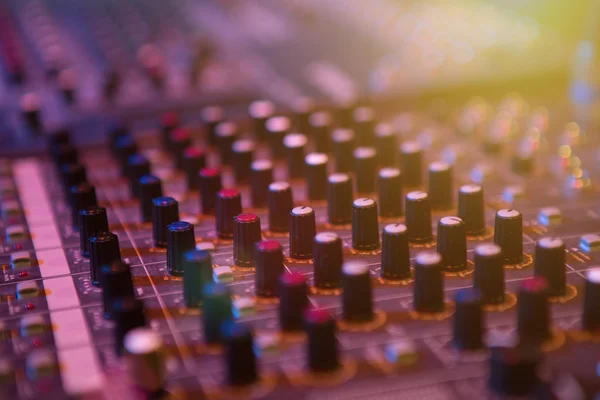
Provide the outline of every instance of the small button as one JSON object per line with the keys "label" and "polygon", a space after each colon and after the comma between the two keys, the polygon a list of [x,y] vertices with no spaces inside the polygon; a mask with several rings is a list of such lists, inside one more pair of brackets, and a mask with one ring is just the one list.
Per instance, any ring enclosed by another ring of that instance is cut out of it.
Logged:
{"label": "small button", "polygon": [[525,196],[525,191],[523,187],[518,185],[510,185],[505,188],[502,195],[504,202],[511,204],[518,200],[523,199]]}
{"label": "small button", "polygon": [[581,250],[588,253],[595,252],[600,250],[600,235],[594,234],[588,234],[582,236],[580,240],[580,245],[579,246]]}
{"label": "small button", "polygon": [[12,268],[23,268],[30,267],[31,265],[31,257],[29,252],[17,252],[11,254],[11,264]]}
{"label": "small button", "polygon": [[28,315],[22,317],[20,323],[20,333],[22,337],[29,337],[38,335],[42,334],[45,330],[46,326],[44,319],[41,315]]}
{"label": "small button", "polygon": [[43,349],[39,349],[31,352],[26,359],[26,374],[29,380],[35,381],[41,378],[48,377],[57,374],[57,365],[55,357],[51,351]]}
{"label": "small button", "polygon": [[219,266],[213,269],[213,279],[215,283],[229,283],[233,282],[234,279],[233,272],[232,268],[228,266]]}
{"label": "small button", "polygon": [[5,230],[6,240],[10,243],[23,242],[26,238],[26,234],[25,227],[22,225],[9,225],[11,226],[7,226]]}
{"label": "small button", "polygon": [[255,337],[254,346],[254,350],[256,354],[260,357],[267,356],[271,356],[278,355],[280,351],[281,345],[281,337],[276,334],[267,333],[263,334],[260,334]]}
{"label": "small button", "polygon": [[555,207],[547,207],[539,210],[538,214],[537,219],[539,223],[545,226],[557,225],[561,224],[562,220],[562,214],[559,208]]}
{"label": "small button", "polygon": [[201,251],[207,251],[211,253],[215,252],[216,248],[214,244],[210,242],[201,242],[196,244],[196,250]]}
{"label": "small button", "polygon": [[494,168],[489,164],[484,163],[480,163],[475,166],[470,172],[469,176],[471,180],[476,183],[482,184],[487,182],[493,175]]}
{"label": "small button", "polygon": [[394,365],[402,367],[413,365],[418,361],[419,357],[418,351],[414,342],[409,340],[403,340],[388,344],[385,349],[385,357],[388,362]]}
{"label": "small button", "polygon": [[39,296],[39,290],[36,281],[23,281],[16,284],[16,295],[18,299],[23,299],[35,297]]}
{"label": "small button", "polygon": [[10,360],[6,358],[2,358],[1,360],[0,358],[0,383],[6,384],[12,382],[14,379],[14,367],[11,361],[12,360]]}
{"label": "small button", "polygon": [[254,298],[250,297],[243,297],[232,300],[232,308],[233,314],[236,318],[240,318],[250,316],[256,314],[256,302]]}
{"label": "small button", "polygon": [[6,201],[2,201],[0,208],[1,208],[1,212],[2,218],[6,220],[6,219],[18,217],[21,213],[20,207],[18,202],[13,200],[4,200]]}

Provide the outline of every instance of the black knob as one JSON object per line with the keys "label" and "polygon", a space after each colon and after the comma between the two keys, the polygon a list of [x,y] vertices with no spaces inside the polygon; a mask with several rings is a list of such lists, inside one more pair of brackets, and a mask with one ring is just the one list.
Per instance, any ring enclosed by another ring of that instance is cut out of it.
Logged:
{"label": "black knob", "polygon": [[536,242],[535,252],[534,275],[544,277],[548,283],[549,296],[560,296],[565,294],[566,288],[566,252],[565,244],[560,238],[544,237]]}
{"label": "black knob", "polygon": [[451,216],[449,217],[443,217],[438,223],[437,236],[437,251],[442,257],[442,261],[446,271],[451,272],[464,271],[467,267],[467,244],[465,226],[462,220],[458,217]]}
{"label": "black knob", "polygon": [[140,178],[139,182],[140,204],[140,210],[141,220],[144,222],[151,222],[153,217],[153,199],[163,196],[162,185],[161,181],[158,177],[151,175],[145,175]]}
{"label": "black knob", "polygon": [[352,245],[354,249],[361,251],[370,251],[379,249],[380,245],[379,235],[378,216],[377,204],[373,199],[365,198],[360,198],[353,201],[352,222]]}
{"label": "black knob", "polygon": [[423,159],[423,152],[420,145],[416,142],[412,141],[407,141],[402,143],[401,147],[400,162],[401,170],[404,176],[404,184],[408,187],[418,187],[422,185],[423,181],[422,177]]}
{"label": "black knob", "polygon": [[232,145],[232,164],[235,180],[237,184],[246,183],[249,178],[252,163],[254,156],[255,145],[253,141],[248,139],[237,139]]}
{"label": "black knob", "polygon": [[90,277],[93,285],[96,286],[101,286],[101,267],[107,264],[110,264],[114,261],[120,261],[121,259],[120,249],[118,237],[116,234],[109,232],[101,232],[89,238]]}
{"label": "black knob", "polygon": [[521,213],[513,209],[501,209],[496,213],[494,231],[494,242],[501,247],[506,264],[517,264],[522,262],[523,258],[522,220]]}
{"label": "black knob", "polygon": [[289,215],[290,247],[290,257],[298,259],[310,259],[313,255],[313,239],[316,233],[316,225],[315,214],[312,208],[307,206],[294,207]]}
{"label": "black knob", "polygon": [[286,182],[273,182],[268,186],[267,201],[268,217],[269,231],[279,233],[289,232],[289,215],[293,207],[293,196],[290,184]]}
{"label": "black knob", "polygon": [[426,251],[417,254],[414,267],[414,279],[415,277],[413,296],[413,306],[415,311],[423,313],[436,313],[443,312],[445,308],[444,295],[444,270],[441,255],[435,252]]}
{"label": "black knob", "polygon": [[534,393],[539,383],[538,372],[538,366],[541,359],[539,349],[533,346],[520,346],[516,347],[493,347],[491,351],[490,364],[490,372],[488,385],[492,392],[504,396],[528,396]]}
{"label": "black knob", "polygon": [[195,237],[193,224],[183,221],[177,221],[168,225],[167,230],[167,266],[169,274],[173,276],[183,276],[184,272],[184,254],[188,251],[195,249]]}
{"label": "black knob", "polygon": [[406,209],[406,225],[408,230],[409,238],[412,243],[423,243],[430,242],[433,238],[431,223],[431,211],[428,194],[421,191],[414,191],[408,193],[406,196],[405,211]]}
{"label": "black knob", "polygon": [[144,327],[146,324],[146,320],[144,312],[144,306],[142,301],[131,296],[129,297],[120,297],[116,299],[112,312],[113,319],[115,323],[114,333],[115,339],[115,351],[118,355],[122,354],[124,338],[128,332],[136,328]]}
{"label": "black knob", "polygon": [[356,108],[352,111],[353,127],[356,133],[359,145],[362,146],[374,146],[374,134],[376,122],[374,108],[366,106],[361,106]]}
{"label": "black knob", "polygon": [[130,136],[130,129],[124,122],[120,122],[113,125],[110,129],[108,135],[109,139],[108,141],[109,147],[116,156],[116,144],[120,137]]}
{"label": "black knob", "polygon": [[199,173],[200,208],[203,215],[214,215],[216,206],[216,199],[217,193],[222,189],[221,176],[220,171],[215,168],[203,168]]}
{"label": "black knob", "polygon": [[201,110],[200,115],[207,134],[207,141],[210,146],[216,146],[216,138],[215,129],[218,124],[224,120],[225,113],[222,107],[216,106],[206,106]]}
{"label": "black knob", "polygon": [[600,333],[600,268],[593,268],[586,273],[586,278],[584,300],[582,319],[582,329],[583,329],[594,334]]}
{"label": "black knob", "polygon": [[179,128],[170,133],[169,138],[169,149],[173,156],[175,160],[175,165],[177,169],[183,169],[184,165],[184,153],[185,149],[191,146],[192,142],[191,134],[188,129],[183,128]]}
{"label": "black knob", "polygon": [[523,281],[518,292],[517,329],[519,336],[521,342],[537,345],[551,338],[550,322],[551,324],[550,306],[548,300],[548,284],[545,278],[541,277],[534,277]]}
{"label": "black knob", "polygon": [[378,162],[380,166],[387,167],[395,167],[397,164],[398,134],[394,129],[391,124],[381,123],[375,127],[375,137],[374,142],[378,157]]}
{"label": "black knob", "polygon": [[167,247],[167,228],[170,224],[179,220],[179,204],[174,198],[161,196],[153,199],[152,201],[153,207],[152,211],[153,235],[154,245],[157,247]]}
{"label": "black knob", "polygon": [[384,168],[379,171],[377,180],[379,212],[381,217],[392,218],[402,216],[404,212],[403,207],[404,200],[403,193],[403,189],[402,174],[398,168]]}
{"label": "black knob", "polygon": [[306,135],[299,133],[290,133],[282,140],[286,151],[284,152],[287,166],[288,179],[303,178],[305,175],[305,162],[306,148],[308,141],[308,139]]}
{"label": "black knob", "polygon": [[338,351],[338,344],[336,336],[336,322],[326,310],[320,309],[311,309],[306,311],[304,317],[306,333],[308,338],[307,343],[308,366],[310,371],[320,373],[334,371],[340,367],[340,363]]}
{"label": "black knob", "polygon": [[118,138],[115,145],[115,154],[118,160],[119,164],[121,168],[121,176],[127,176],[127,168],[129,157],[137,153],[138,148],[134,140],[131,136],[124,136]]}
{"label": "black knob", "polygon": [[307,134],[311,131],[310,121],[309,119],[311,114],[315,108],[315,104],[310,98],[306,97],[301,97],[294,100],[292,104],[292,109],[294,113],[293,119],[295,128],[300,132]]}
{"label": "black knob", "polygon": [[354,173],[357,193],[372,193],[376,191],[377,159],[377,154],[375,149],[371,147],[359,147],[354,150]]}
{"label": "black knob", "polygon": [[353,152],[356,146],[356,138],[353,130],[347,129],[336,129],[331,133],[332,151],[334,157],[335,163],[334,162],[336,172],[340,172],[349,173],[353,171]]}
{"label": "black knob", "polygon": [[341,287],[341,281],[343,258],[343,246],[339,235],[333,232],[321,232],[314,236],[314,259],[313,263],[314,273],[314,287],[321,289],[333,289]]}
{"label": "black knob", "polygon": [[61,180],[67,194],[69,193],[71,187],[87,182],[87,177],[86,170],[84,166],[80,164],[63,164],[60,168]]}
{"label": "black knob", "polygon": [[139,198],[140,194],[139,185],[139,181],[142,176],[150,174],[150,163],[148,159],[140,154],[135,154],[129,157],[127,167],[127,177],[129,181],[130,186],[130,190],[132,197]]}
{"label": "black knob", "polygon": [[281,330],[285,332],[291,332],[300,331],[304,328],[303,317],[304,313],[308,306],[308,288],[305,277],[299,273],[291,272],[280,275],[278,288],[279,300],[279,321]]}
{"label": "black knob", "polygon": [[254,257],[256,261],[255,282],[255,290],[257,296],[273,297],[278,295],[278,283],[280,278],[284,271],[283,254],[281,244],[275,240],[267,240],[255,243],[255,253]]}
{"label": "black knob", "polygon": [[332,126],[332,119],[330,113],[323,111],[313,113],[309,116],[310,132],[310,136],[313,138],[316,152],[327,154],[331,152],[332,146],[331,138]]}
{"label": "black knob", "polygon": [[183,277],[184,295],[184,299],[187,307],[200,307],[203,303],[203,291],[204,285],[212,281],[212,257],[208,251],[189,250],[183,256],[183,267],[184,273]]}
{"label": "black knob", "polygon": [[109,264],[103,265],[102,270],[101,282],[104,313],[106,319],[113,319],[114,315],[115,302],[118,298],[125,297],[133,297],[135,296],[133,283],[130,266],[122,261],[118,260]]}
{"label": "black knob", "polygon": [[170,135],[174,130],[180,126],[180,122],[179,115],[174,112],[167,112],[162,115],[161,120],[161,135],[162,143],[165,148],[169,148],[170,144]]}
{"label": "black knob", "polygon": [[381,267],[381,277],[387,280],[403,280],[411,277],[409,243],[407,229],[405,225],[401,224],[387,224],[382,231],[382,244]]}
{"label": "black knob", "polygon": [[80,210],[97,206],[97,200],[95,187],[87,183],[83,183],[76,186],[71,186],[69,194],[69,201],[71,209],[72,223],[73,228],[79,230],[79,212]]}
{"label": "black knob", "polygon": [[472,184],[467,184],[460,187],[458,198],[458,216],[462,219],[465,224],[466,233],[469,235],[482,235],[485,231],[484,191],[480,185]]}
{"label": "black knob", "polygon": [[344,100],[335,110],[335,117],[337,122],[339,126],[346,128],[353,126],[353,111],[356,106],[356,102],[353,100],[348,101]]}
{"label": "black knob", "polygon": [[452,168],[449,164],[442,162],[433,162],[429,165],[428,186],[428,194],[430,199],[430,203],[433,210],[450,210],[453,206],[453,185]]}
{"label": "black knob", "polygon": [[51,152],[55,146],[62,144],[71,144],[71,133],[69,129],[65,128],[62,128],[52,132],[48,137],[48,148]]}
{"label": "black knob", "polygon": [[327,177],[328,175],[327,166],[329,159],[327,155],[323,153],[310,153],[305,157],[307,184],[307,198],[312,201],[326,200],[327,191]]}
{"label": "black knob", "polygon": [[255,244],[261,240],[261,230],[260,219],[257,215],[249,213],[243,213],[234,217],[233,252],[234,262],[236,266],[243,267],[254,267],[255,263],[255,250],[254,248]]}
{"label": "black knob", "polygon": [[513,156],[511,162],[511,167],[513,172],[520,175],[527,175],[531,174],[534,168],[534,151],[527,149],[516,151],[516,153]]}
{"label": "black knob", "polygon": [[189,146],[183,150],[182,159],[182,168],[185,173],[187,182],[187,186],[190,191],[198,188],[198,175],[200,170],[206,167],[206,156],[201,148],[194,146]]}
{"label": "black knob", "polygon": [[479,245],[475,248],[474,265],[473,286],[480,291],[483,304],[489,305],[502,303],[505,299],[504,259],[500,246],[492,243],[487,243]]}
{"label": "black knob", "polygon": [[483,322],[482,303],[480,294],[478,290],[473,288],[467,288],[457,292],[455,296],[455,310],[452,327],[453,331],[453,344],[457,349],[470,351],[483,348]]}
{"label": "black knob", "polygon": [[36,132],[41,130],[42,125],[41,116],[40,103],[40,99],[38,95],[34,93],[27,93],[21,100],[20,104],[21,108],[21,113],[29,128]]}
{"label": "black knob", "polygon": [[327,200],[328,222],[334,225],[344,225],[352,222],[353,185],[352,179],[348,174],[342,173],[334,173],[328,177],[327,192]]}
{"label": "black knob", "polygon": [[102,207],[93,207],[80,210],[79,215],[80,246],[82,254],[85,258],[89,257],[89,238],[98,234],[101,232],[105,232],[109,231],[106,209]]}
{"label": "black knob", "polygon": [[264,160],[256,160],[251,164],[250,179],[251,199],[253,207],[258,208],[266,207],[267,201],[267,196],[269,184],[273,182],[273,165],[271,161],[262,159]]}
{"label": "black knob", "polygon": [[238,137],[238,128],[236,124],[229,121],[219,123],[215,128],[216,142],[217,149],[218,148],[222,164],[229,165],[231,161],[233,154],[232,150],[232,146]]}
{"label": "black knob", "polygon": [[63,144],[59,144],[54,146],[52,150],[52,155],[56,166],[59,167],[64,164],[77,164],[79,160],[77,149],[72,145],[68,143]]}
{"label": "black knob", "polygon": [[222,189],[217,193],[216,200],[216,218],[215,220],[217,236],[222,239],[233,239],[234,235],[234,217],[242,213],[241,196],[240,192],[236,189]]}
{"label": "black knob", "polygon": [[202,317],[204,339],[207,344],[217,344],[222,343],[223,339],[222,330],[222,326],[224,322],[233,318],[232,311],[231,295],[228,287],[224,285],[209,283],[203,287],[203,297],[204,303]]}
{"label": "black knob", "polygon": [[258,371],[255,353],[254,352],[254,336],[250,326],[232,321],[228,321],[223,324],[223,331],[225,350],[226,374],[226,383],[231,386],[241,386],[253,384],[258,380]]}
{"label": "black knob", "polygon": [[372,289],[370,271],[366,264],[359,261],[354,260],[343,263],[342,272],[342,282],[343,292],[342,296],[343,320],[350,322],[365,322],[370,321],[374,318],[372,295]]}
{"label": "black knob", "polygon": [[283,142],[285,137],[289,131],[291,124],[289,118],[282,116],[275,116],[268,119],[265,125],[268,133],[267,136],[267,141],[271,150],[271,157],[274,159],[281,159],[284,155],[284,146]]}
{"label": "black knob", "polygon": [[253,101],[249,106],[248,112],[253,121],[254,132],[259,140],[263,141],[267,140],[268,136],[268,132],[266,126],[266,121],[273,115],[275,110],[275,106],[269,101],[262,100]]}

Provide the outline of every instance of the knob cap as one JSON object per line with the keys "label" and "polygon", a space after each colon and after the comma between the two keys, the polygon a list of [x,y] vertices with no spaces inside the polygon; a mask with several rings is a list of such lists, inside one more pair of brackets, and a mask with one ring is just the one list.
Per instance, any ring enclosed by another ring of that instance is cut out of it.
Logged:
{"label": "knob cap", "polygon": [[151,175],[145,175],[140,178],[139,182],[140,204],[140,208],[141,220],[144,222],[151,222],[153,217],[153,199],[163,196],[162,184],[160,179],[158,177]]}
{"label": "knob cap", "polygon": [[204,339],[207,344],[219,344],[223,342],[222,325],[224,322],[233,318],[232,311],[232,307],[230,291],[225,285],[209,283],[204,286],[203,293],[204,302],[202,318],[203,324]]}
{"label": "knob cap", "polygon": [[332,118],[330,113],[322,111],[312,113],[309,117],[310,130],[315,146],[315,150],[320,153],[330,153],[332,148],[331,133],[333,129],[332,126]]}
{"label": "knob cap", "polygon": [[417,254],[415,262],[414,271],[415,283],[414,281],[413,306],[415,311],[425,313],[436,313],[443,312],[445,308],[444,297],[444,270],[441,255],[435,252],[428,252],[422,252]]}
{"label": "knob cap", "polygon": [[361,251],[372,251],[380,248],[377,204],[373,199],[365,198],[360,198],[353,201],[352,224],[352,244],[354,249]]}
{"label": "knob cap", "polygon": [[232,145],[232,165],[236,184],[246,183],[248,181],[251,169],[251,165],[254,157],[255,145],[253,141],[248,139],[237,139]]}
{"label": "knob cap", "polygon": [[265,125],[268,133],[267,138],[271,151],[271,157],[274,159],[281,159],[285,152],[284,143],[283,145],[284,138],[287,134],[291,126],[291,121],[286,116],[274,116],[267,120]]}
{"label": "knob cap", "polygon": [[310,371],[319,373],[333,371],[339,368],[340,364],[338,350],[338,344],[336,336],[336,322],[326,310],[315,309],[305,311],[304,320],[308,339],[307,342],[308,366]]}
{"label": "knob cap", "polygon": [[437,239],[437,251],[442,257],[442,261],[446,271],[451,272],[462,271],[467,268],[467,246],[465,226],[462,220],[458,217],[451,216],[449,217],[444,217],[438,222]]}
{"label": "knob cap", "polygon": [[179,220],[179,206],[177,201],[170,197],[161,196],[153,199],[152,201],[153,207],[152,222],[153,220],[153,235],[154,245],[157,247],[167,247],[167,228],[170,224]]}
{"label": "knob cap", "polygon": [[548,298],[548,284],[544,277],[534,277],[524,281],[521,286],[518,293],[517,329],[521,342],[537,345],[551,338],[550,323],[551,319]]}
{"label": "knob cap", "polygon": [[195,249],[195,238],[193,225],[184,221],[177,221],[168,225],[167,230],[167,265],[170,276],[183,276],[184,272],[184,264],[183,259],[186,252]]}
{"label": "knob cap", "polygon": [[131,195],[135,198],[139,198],[140,194],[139,185],[139,181],[142,176],[150,174],[150,163],[148,159],[140,154],[135,154],[129,157],[127,165],[127,177],[129,181]]}
{"label": "knob cap", "polygon": [[372,290],[370,271],[366,264],[359,261],[354,260],[343,263],[342,272],[342,282],[343,292],[342,296],[343,316],[343,320],[351,322],[362,322],[371,321],[374,315],[373,311]]}
{"label": "knob cap", "polygon": [[313,239],[316,233],[316,225],[315,214],[312,208],[307,206],[301,206],[291,209],[289,221],[290,239],[290,257],[298,259],[309,259],[313,257]]}
{"label": "knob cap", "polygon": [[120,248],[117,234],[109,232],[101,232],[89,238],[90,277],[91,281],[94,286],[100,286],[101,282],[101,269],[104,265],[121,260]]}
{"label": "knob cap", "polygon": [[384,168],[379,171],[377,180],[379,212],[381,217],[392,218],[402,216],[404,212],[403,207],[404,200],[403,189],[402,175],[399,169],[395,168]]}
{"label": "knob cap", "polygon": [[126,361],[131,379],[134,385],[139,388],[148,393],[155,393],[163,389],[166,372],[166,358],[162,339],[160,335],[148,328],[136,328],[127,333],[124,339],[124,346]]}
{"label": "knob cap", "polygon": [[584,298],[582,321],[582,329],[595,334],[600,333],[600,268],[593,268],[586,273],[585,293]]}
{"label": "knob cap", "polygon": [[97,200],[95,186],[85,183],[83,183],[76,186],[71,186],[69,194],[69,201],[71,209],[72,225],[77,231],[79,228],[79,212],[84,209],[91,208],[97,206]]}
{"label": "knob cap", "polygon": [[241,198],[240,192],[236,189],[222,189],[217,193],[216,200],[216,228],[217,236],[222,239],[233,239],[234,233],[234,217],[242,213]]}
{"label": "knob cap", "polygon": [[184,295],[184,299],[187,307],[200,307],[203,303],[203,291],[204,285],[211,282],[212,278],[212,259],[210,253],[207,251],[189,250],[183,254],[182,264],[184,273],[183,277]]}
{"label": "knob cap", "polygon": [[118,260],[102,267],[102,285],[101,283],[104,312],[105,318],[109,319],[113,319],[114,315],[115,302],[118,298],[135,296],[133,283],[130,266],[122,261]]}
{"label": "knob cap", "polygon": [[247,325],[232,321],[227,321],[223,326],[226,368],[226,383],[231,386],[240,386],[252,384],[258,380],[258,371],[256,359],[254,351],[254,336],[251,328]]}
{"label": "knob cap", "polygon": [[404,184],[408,187],[418,187],[422,185],[423,181],[422,177],[423,161],[423,152],[420,145],[416,142],[412,141],[402,142],[401,148],[400,161],[401,170],[404,176]]}
{"label": "knob cap", "polygon": [[483,189],[480,185],[472,184],[468,184],[460,187],[458,198],[458,216],[462,219],[465,224],[466,233],[469,235],[482,235],[485,231],[484,192],[483,194]]}
{"label": "knob cap", "polygon": [[320,289],[329,289],[341,287],[341,275],[343,260],[343,246],[340,237],[335,232],[320,232],[314,238],[314,259],[313,263],[314,271],[314,286]]}
{"label": "knob cap", "polygon": [[481,296],[478,290],[473,288],[467,288],[457,292],[455,296],[455,313],[453,319],[453,343],[455,347],[461,350],[475,350],[483,348],[483,320]]}
{"label": "knob cap", "polygon": [[281,244],[275,240],[258,241],[255,245],[255,253],[256,265],[255,280],[256,296],[272,297],[277,296],[278,283],[280,278],[284,271],[283,254]]}
{"label": "knob cap", "polygon": [[216,206],[216,201],[217,193],[222,189],[221,176],[220,171],[215,168],[203,168],[199,173],[200,207],[203,215],[214,215]]}
{"label": "knob cap", "polygon": [[274,114],[275,110],[274,104],[269,101],[263,100],[259,100],[252,102],[249,106],[248,112],[253,122],[253,129],[259,140],[263,141],[267,140],[268,136],[268,132],[266,126],[266,121]]}
{"label": "knob cap", "polygon": [[353,152],[356,146],[356,138],[353,130],[347,129],[336,129],[331,133],[332,146],[332,150],[335,162],[335,172],[349,173],[353,171]]}
{"label": "knob cap", "polygon": [[79,215],[80,248],[83,256],[87,258],[89,257],[89,238],[94,236],[100,233],[109,231],[106,209],[102,207],[94,207],[80,210]]}
{"label": "knob cap", "polygon": [[278,288],[279,298],[279,309],[278,307],[280,327],[283,332],[291,332],[300,331],[304,328],[303,317],[304,313],[308,306],[308,288],[305,277],[299,273],[290,272],[280,275]]}
{"label": "knob cap", "polygon": [[504,302],[505,296],[504,259],[500,246],[492,243],[486,243],[475,247],[473,285],[481,294],[482,303],[487,305],[498,304]]}
{"label": "knob cap", "polygon": [[289,215],[293,207],[293,200],[291,187],[289,183],[285,182],[273,182],[268,186],[267,199],[268,219],[269,231],[279,233],[284,233],[289,231]]}
{"label": "knob cap", "polygon": [[253,207],[258,208],[266,207],[267,202],[267,195],[269,184],[273,182],[273,163],[269,160],[255,160],[251,166],[250,179],[251,199]]}
{"label": "knob cap", "polygon": [[395,167],[398,162],[397,158],[398,140],[399,136],[391,124],[381,123],[375,127],[375,137],[374,142],[378,157],[379,165],[386,167]]}
{"label": "knob cap", "polygon": [[532,394],[539,382],[537,371],[540,359],[540,355],[539,350],[531,346],[519,346],[517,347],[493,347],[491,352],[490,363],[490,372],[488,384],[491,391],[501,395],[514,396],[526,396]]}
{"label": "knob cap", "polygon": [[189,146],[183,150],[182,157],[182,168],[185,173],[187,182],[187,186],[189,190],[193,190],[197,189],[199,185],[198,180],[199,180],[198,175],[200,170],[206,167],[206,157],[203,150],[195,146]]}
{"label": "knob cap", "polygon": [[307,198],[312,201],[325,200],[327,191],[327,178],[328,174],[327,169],[327,165],[329,160],[327,155],[323,153],[310,153],[305,158],[307,182]]}
{"label": "knob cap", "polygon": [[431,211],[428,194],[421,191],[414,191],[408,193],[406,196],[405,210],[406,208],[406,224],[409,236],[409,240],[413,243],[423,243],[430,242],[433,238],[431,223]]}
{"label": "knob cap", "polygon": [[261,240],[261,230],[260,219],[257,215],[248,213],[243,213],[234,217],[233,251],[234,261],[235,265],[241,267],[246,267],[250,268],[255,266],[255,244]]}
{"label": "knob cap", "polygon": [[200,113],[201,119],[206,130],[207,134],[207,140],[210,146],[216,146],[216,138],[215,129],[218,124],[224,120],[225,113],[222,107],[216,106],[207,106],[202,109]]}
{"label": "knob cap", "polygon": [[389,224],[384,227],[382,234],[381,276],[383,278],[387,280],[403,280],[411,277],[409,244],[407,228],[402,224]]}
{"label": "knob cap", "polygon": [[522,262],[523,258],[522,225],[522,217],[521,213],[513,209],[501,209],[496,214],[495,221],[494,242],[502,248],[502,250],[506,264],[517,264]]}
{"label": "knob cap", "polygon": [[433,210],[450,210],[453,206],[453,186],[452,167],[446,163],[437,161],[439,162],[434,162],[429,165],[428,192],[430,199],[430,203]]}
{"label": "knob cap", "polygon": [[351,223],[352,219],[353,189],[353,184],[352,179],[348,174],[342,173],[334,173],[328,177],[327,192],[327,200],[328,222],[334,225],[343,225]]}
{"label": "knob cap", "polygon": [[115,323],[114,333],[115,339],[115,353],[120,356],[123,352],[124,338],[128,332],[136,328],[140,328],[146,326],[146,320],[144,312],[144,306],[142,301],[133,297],[120,297],[115,300],[115,303],[113,309],[113,319]]}
{"label": "knob cap", "polygon": [[288,177],[289,179],[302,178],[305,176],[305,163],[304,163],[306,152],[306,147],[308,142],[308,138],[306,135],[299,133],[291,133],[286,135],[283,140],[283,144],[285,148],[284,152],[286,159]]}
{"label": "knob cap", "polygon": [[551,296],[560,296],[565,294],[566,288],[566,252],[565,244],[560,238],[544,237],[536,242],[535,252],[534,275],[544,277],[548,283],[548,294]]}
{"label": "knob cap", "polygon": [[236,124],[229,121],[218,123],[218,125],[215,127],[216,145],[219,150],[220,157],[221,159],[221,163],[225,165],[230,165],[233,154],[232,150],[232,146],[238,137],[238,128]]}

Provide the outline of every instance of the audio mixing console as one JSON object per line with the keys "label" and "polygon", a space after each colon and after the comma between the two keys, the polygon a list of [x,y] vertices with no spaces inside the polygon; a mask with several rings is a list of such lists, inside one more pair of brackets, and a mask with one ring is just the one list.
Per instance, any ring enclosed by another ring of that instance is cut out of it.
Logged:
{"label": "audio mixing console", "polygon": [[[319,27],[315,2],[284,2],[232,10],[242,28],[225,23],[213,2],[168,1],[170,12],[159,18],[160,2],[109,2],[95,10],[92,1],[13,1],[0,6],[0,36],[6,84],[1,100],[3,116],[0,170],[0,398],[5,399],[224,399],[253,398],[276,399],[596,399],[600,389],[600,165],[595,133],[577,124],[565,103],[537,92],[455,102],[439,98],[430,105],[393,103],[355,93],[360,83],[323,63],[313,63],[308,75],[320,92],[306,84],[306,74],[281,78],[270,66],[295,71],[283,54],[276,65],[239,44],[240,31],[253,31],[252,40],[273,46],[294,30],[275,16],[298,12]],[[202,26],[217,45],[211,51],[205,41],[189,65],[202,77],[193,88],[177,69],[176,46],[193,26]],[[71,82],[75,70],[89,78]],[[76,10],[87,17],[76,25]],[[237,2],[215,2],[226,8]]]}

